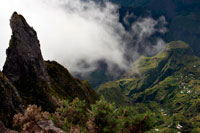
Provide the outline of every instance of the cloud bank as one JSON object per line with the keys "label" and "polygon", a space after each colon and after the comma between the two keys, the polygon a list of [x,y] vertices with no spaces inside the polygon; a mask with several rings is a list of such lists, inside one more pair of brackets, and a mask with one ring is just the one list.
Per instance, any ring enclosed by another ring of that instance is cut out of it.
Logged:
{"label": "cloud bank", "polygon": [[[139,56],[138,50],[141,48],[150,53],[155,53],[163,47],[164,42],[158,37],[154,43],[157,45],[144,45],[152,42],[149,41],[149,37],[157,33],[163,33],[167,32],[165,27],[166,23],[164,16],[154,21],[152,18],[140,18],[133,23],[131,30],[127,32],[124,28],[121,23],[118,22],[119,18],[118,9],[119,7],[108,2],[103,6],[90,1],[85,2],[81,0],[8,0],[2,0],[0,3],[0,47],[0,66],[2,67],[6,58],[5,51],[8,46],[11,33],[9,26],[9,19],[12,13],[16,11],[25,17],[30,25],[37,31],[39,40],[40,40],[42,52],[45,59],[53,60],[57,61],[66,67],[72,72],[80,72],[82,73],[89,72],[97,68],[98,61],[102,61],[106,62],[110,70],[116,66],[123,70],[127,69],[131,60]],[[133,15],[129,15],[124,20],[131,17],[136,17]]]}

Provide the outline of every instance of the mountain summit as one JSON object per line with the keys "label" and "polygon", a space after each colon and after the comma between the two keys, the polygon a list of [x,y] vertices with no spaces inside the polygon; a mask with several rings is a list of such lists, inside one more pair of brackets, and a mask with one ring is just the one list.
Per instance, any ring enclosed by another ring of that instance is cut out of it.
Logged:
{"label": "mountain summit", "polygon": [[23,16],[18,14],[14,12],[10,20],[10,24],[12,31],[12,36],[10,42],[9,48],[7,50],[7,57],[6,62],[3,68],[3,72],[12,82],[16,82],[20,80],[23,77],[33,77],[38,78],[42,80],[48,81],[49,79],[46,71],[45,70],[45,66],[43,60],[43,59],[40,48],[40,44],[38,38],[37,39],[37,34],[34,29],[29,26]]}
{"label": "mountain summit", "polygon": [[10,42],[9,47],[6,52],[7,56],[7,58],[5,64],[3,68],[3,72],[13,84],[16,87],[24,101],[25,104],[35,103],[41,105],[45,105],[45,108],[50,108],[52,109],[54,105],[50,97],[45,92],[49,90],[50,89],[49,80],[48,73],[47,75],[46,69],[41,52],[40,47],[39,41],[37,37],[37,34],[34,29],[30,27],[22,15],[17,14],[17,12],[14,12],[10,20],[10,24],[12,31],[12,36]]}
{"label": "mountain summit", "polygon": [[30,104],[35,104],[42,107],[43,109],[51,111],[55,110],[57,107],[58,99],[64,99],[71,100],[77,97],[82,100],[85,100],[88,105],[95,102],[98,97],[94,90],[90,86],[87,82],[83,82],[79,80],[74,78],[68,71],[68,70],[56,62],[54,60],[53,62],[49,61],[45,62],[43,59],[42,54],[40,48],[40,43],[38,39],[36,31],[31,27],[29,26],[24,17],[16,12],[14,12],[10,20],[10,24],[12,31],[12,35],[10,41],[9,47],[6,52],[7,58],[5,64],[3,68],[3,74],[10,80],[13,85],[17,90],[22,100],[22,104],[26,106]]}

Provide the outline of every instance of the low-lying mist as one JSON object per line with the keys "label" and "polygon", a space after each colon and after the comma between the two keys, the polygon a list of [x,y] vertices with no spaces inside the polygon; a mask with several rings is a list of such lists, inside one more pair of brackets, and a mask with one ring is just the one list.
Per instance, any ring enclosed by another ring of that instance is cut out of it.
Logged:
{"label": "low-lying mist", "polygon": [[[0,60],[1,58],[0,66],[2,67],[6,58],[5,51],[8,45],[11,34],[9,26],[9,18],[14,11],[16,11],[25,17],[30,25],[37,31],[40,42],[43,55],[46,60],[56,60],[67,68],[73,73],[80,73],[82,74],[90,72],[98,68],[98,61],[103,61],[108,65],[109,71],[116,70],[113,68],[117,66],[120,70],[126,70],[135,59],[140,56],[140,49],[147,55],[155,54],[163,48],[164,42],[160,37],[154,37],[153,46],[150,37],[158,33],[163,35],[167,30],[165,27],[167,23],[164,16],[162,16],[157,20],[155,20],[150,17],[144,18],[136,17],[132,14],[128,14],[124,18],[124,23],[130,24],[131,30],[127,31],[119,21],[118,6],[108,2],[103,5],[97,4],[91,1],[73,0],[4,0],[0,5],[0,43],[1,47],[0,52]],[[134,23],[129,23],[128,19],[132,17],[136,19]]]}

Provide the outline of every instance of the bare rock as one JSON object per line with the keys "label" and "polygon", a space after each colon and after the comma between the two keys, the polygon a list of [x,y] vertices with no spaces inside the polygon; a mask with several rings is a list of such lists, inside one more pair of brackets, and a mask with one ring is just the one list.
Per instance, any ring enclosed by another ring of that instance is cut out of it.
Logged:
{"label": "bare rock", "polygon": [[35,77],[43,80],[48,81],[48,76],[45,70],[45,66],[43,60],[42,53],[41,55],[40,45],[39,41],[37,37],[37,34],[33,28],[29,26],[24,17],[14,12],[10,20],[10,24],[12,31],[12,36],[10,41],[10,45],[6,52],[7,56],[7,58],[5,64],[3,68],[3,72],[11,81],[12,82],[19,81],[21,77],[26,76],[30,77]]}
{"label": "bare rock", "polygon": [[0,120],[4,122],[5,125],[11,127],[12,125],[12,119],[15,113],[22,112],[23,112],[22,101],[16,89],[12,84],[7,78],[8,77],[4,76],[0,71]]}
{"label": "bare rock", "polygon": [[74,78],[64,67],[59,64],[55,62],[45,62],[43,59],[40,48],[40,44],[38,39],[37,34],[33,28],[29,26],[23,16],[18,14],[14,12],[10,20],[10,24],[12,31],[12,35],[9,47],[6,52],[7,54],[7,58],[5,64],[3,68],[3,72],[8,78],[16,88],[20,95],[25,106],[29,104],[35,104],[42,107],[45,110],[50,111],[54,111],[57,106],[57,98],[68,99],[72,100],[77,97],[82,100],[86,100],[87,104],[94,103],[98,97],[96,93],[90,86],[87,82],[83,82],[79,80]]}
{"label": "bare rock", "polygon": [[54,123],[50,120],[39,120],[41,121],[37,122],[37,124],[31,126],[30,128],[26,129],[26,131],[22,131],[22,133],[64,133],[64,131],[59,128],[55,127]]}
{"label": "bare rock", "polygon": [[46,133],[64,133],[64,131],[59,128],[55,127],[54,123],[50,120],[46,121],[40,121],[38,122],[38,126]]}
{"label": "bare rock", "polygon": [[46,71],[46,70],[40,48],[40,44],[35,31],[32,27],[30,27],[22,15],[16,14],[18,13],[14,12],[10,20],[10,24],[12,31],[12,36],[10,42],[9,47],[6,52],[7,56],[7,58],[5,64],[3,68],[3,72],[13,84],[17,89],[17,90],[22,98],[25,105],[32,104],[36,104],[43,107],[44,109],[53,110],[55,109],[56,103],[54,100],[52,100],[51,94],[47,93],[50,88],[49,77]]}

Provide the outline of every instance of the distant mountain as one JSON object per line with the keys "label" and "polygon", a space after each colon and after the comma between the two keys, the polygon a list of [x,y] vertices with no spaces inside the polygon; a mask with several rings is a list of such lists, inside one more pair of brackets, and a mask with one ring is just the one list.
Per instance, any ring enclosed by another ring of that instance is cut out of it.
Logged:
{"label": "distant mountain", "polygon": [[[161,37],[165,42],[169,42],[179,40],[181,40],[189,44],[193,51],[195,56],[200,56],[200,1],[196,0],[94,0],[92,1],[103,3],[109,1],[115,4],[119,4],[119,22],[121,22],[127,31],[131,30],[131,24],[138,20],[140,18],[151,17],[156,20],[163,15],[165,17],[168,24],[166,26],[168,30],[165,34],[157,34],[151,38],[148,40],[154,40],[154,37]],[[83,79],[87,79],[91,84],[93,88],[98,88],[98,86],[105,82],[115,80],[120,78],[118,77],[113,77],[111,74],[107,73],[107,69],[105,66],[99,65],[98,70],[94,71],[91,73],[82,77],[78,76]],[[142,55],[148,55],[148,53],[145,53],[142,48],[138,52]],[[134,14],[132,18],[126,15]],[[129,24],[123,20],[126,18]],[[123,73],[122,70],[118,72]],[[134,45],[131,44],[130,47]],[[154,43],[151,44],[154,45]]]}
{"label": "distant mountain", "polygon": [[[165,16],[167,20],[168,24],[168,32],[164,37],[167,43],[168,42],[178,40],[182,40],[189,44],[193,50],[195,54],[195,55],[200,56],[200,47],[199,43],[200,41],[199,37],[200,29],[200,1],[196,0],[144,0],[109,0],[112,2],[121,6],[119,10],[120,16],[120,20],[128,30],[129,27],[123,22],[123,18],[126,16],[127,12],[129,14],[133,13],[138,17],[144,17],[151,16],[155,19],[159,18],[161,16]],[[131,24],[136,19],[130,18],[129,20]]]}
{"label": "distant mountain", "polygon": [[165,48],[159,53],[155,56],[151,57],[142,57],[135,62],[132,66],[130,70],[119,80],[105,83],[98,88],[98,93],[102,95],[111,102],[115,102],[120,105],[127,105],[127,103],[130,103],[134,106],[146,106],[150,111],[161,113],[163,118],[163,123],[158,124],[158,127],[164,131],[172,131],[176,130],[176,126],[173,125],[179,123],[184,127],[180,131],[186,132],[199,131],[198,127],[200,126],[199,120],[200,102],[199,95],[200,97],[200,58],[194,55],[192,50],[189,45],[184,42],[180,41],[176,41],[167,44]]}

